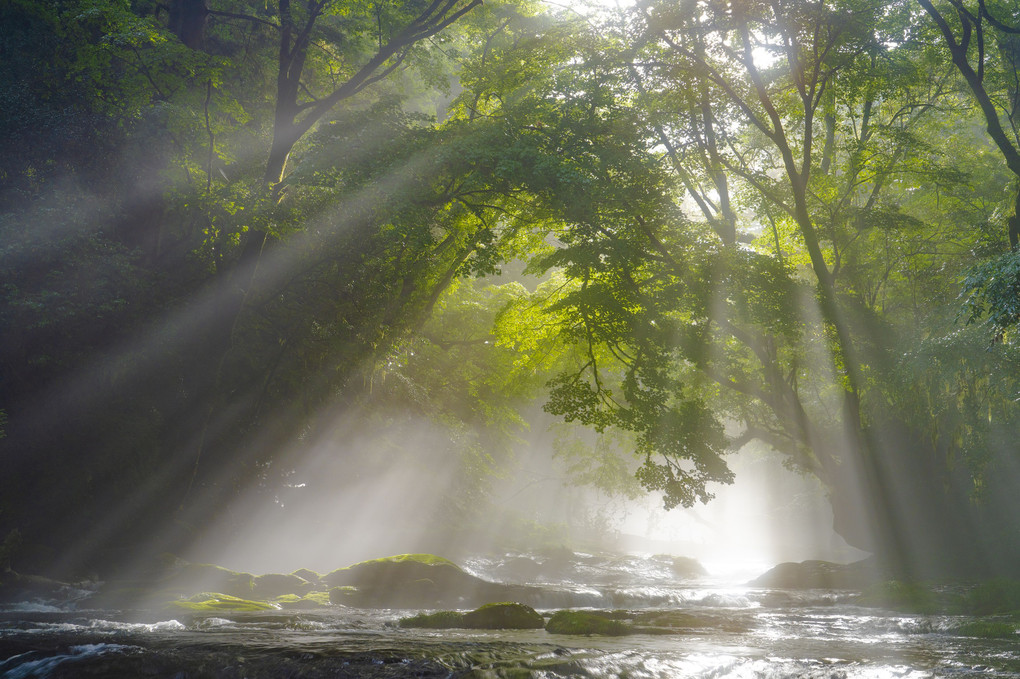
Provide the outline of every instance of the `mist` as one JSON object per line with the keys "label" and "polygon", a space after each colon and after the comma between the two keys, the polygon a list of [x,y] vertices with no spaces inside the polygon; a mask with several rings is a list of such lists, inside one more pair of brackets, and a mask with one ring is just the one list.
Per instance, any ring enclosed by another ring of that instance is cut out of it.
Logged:
{"label": "mist", "polygon": [[[751,444],[727,458],[737,478],[734,484],[714,486],[715,499],[688,509],[665,510],[655,494],[626,495],[609,493],[582,483],[560,451],[563,433],[553,419],[532,408],[531,421],[503,460],[483,460],[458,447],[457,437],[469,436],[417,417],[369,417],[365,412],[347,413],[318,442],[279,458],[285,483],[252,487],[224,514],[209,522],[184,558],[257,573],[291,572],[302,567],[321,572],[392,554],[429,551],[455,560],[484,554],[533,553],[559,549],[641,555],[665,554],[696,558],[713,577],[746,580],[780,562],[822,559],[846,563],[869,555],[850,546],[832,530],[832,510],[820,481],[784,468],[777,454]],[[633,462],[631,453],[622,449],[615,454]],[[477,465],[489,465],[481,477]]]}

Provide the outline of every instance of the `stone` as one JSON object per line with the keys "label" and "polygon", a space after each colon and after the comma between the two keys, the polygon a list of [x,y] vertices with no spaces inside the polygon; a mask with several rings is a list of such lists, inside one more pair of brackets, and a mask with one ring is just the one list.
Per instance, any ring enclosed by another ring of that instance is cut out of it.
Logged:
{"label": "stone", "polygon": [[872,560],[868,559],[848,564],[841,564],[819,560],[809,560],[798,563],[788,562],[779,564],[748,584],[753,587],[780,589],[861,589],[883,579],[883,573]]}
{"label": "stone", "polygon": [[479,629],[542,629],[545,624],[544,618],[531,607],[523,604],[512,602],[498,602],[484,605],[475,610],[464,614],[463,621],[465,627]]}
{"label": "stone", "polygon": [[555,612],[546,624],[546,632],[553,634],[580,635],[622,636],[634,633],[632,627],[604,612],[592,611],[565,610]]}

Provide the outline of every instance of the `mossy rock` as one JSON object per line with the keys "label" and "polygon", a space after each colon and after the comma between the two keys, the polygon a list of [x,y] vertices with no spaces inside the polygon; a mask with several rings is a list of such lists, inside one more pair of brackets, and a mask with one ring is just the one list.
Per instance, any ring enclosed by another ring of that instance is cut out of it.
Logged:
{"label": "mossy rock", "polygon": [[268,599],[277,597],[287,594],[303,594],[312,590],[313,586],[308,580],[293,574],[279,574],[274,573],[257,576],[253,579],[252,588],[252,597],[260,599]]}
{"label": "mossy rock", "polygon": [[1005,613],[1020,611],[1020,581],[998,578],[981,583],[969,591],[964,599],[963,608],[969,613],[977,615],[985,615]]}
{"label": "mossy rock", "polygon": [[274,604],[285,610],[303,610],[329,607],[332,603],[328,592],[314,591],[301,596],[294,594],[287,594],[276,597],[272,602]]}
{"label": "mossy rock", "polygon": [[273,610],[277,610],[276,606],[267,602],[250,600],[217,592],[203,592],[193,596],[188,599],[169,602],[165,608],[178,611],[193,613],[245,612],[257,612]]}
{"label": "mossy rock", "polygon": [[707,570],[696,559],[689,557],[680,556],[671,558],[671,569],[673,574],[681,578],[689,579],[696,578],[708,575]]}
{"label": "mossy rock", "polygon": [[636,631],[625,623],[613,618],[611,614],[595,611],[562,610],[555,613],[551,616],[545,627],[546,631],[552,634],[620,636],[632,634]]}
{"label": "mossy rock", "polygon": [[3,573],[3,580],[0,586],[0,601],[13,601],[31,598],[59,598],[65,592],[73,588],[72,584],[35,575],[22,575],[12,570],[8,570]]}
{"label": "mossy rock", "polygon": [[393,582],[427,578],[432,579],[456,579],[467,575],[459,566],[444,558],[429,554],[405,554],[360,562],[347,567],[335,570],[321,577],[323,583],[330,587],[348,585],[359,587],[384,585]]}
{"label": "mossy rock", "polygon": [[234,571],[211,564],[184,563],[156,584],[159,589],[168,589],[186,595],[198,592],[220,592],[241,598],[253,596],[253,592],[255,576],[249,573]]}
{"label": "mossy rock", "polygon": [[339,571],[345,571],[369,565],[400,563],[411,563],[420,564],[428,566],[451,566],[458,569],[460,568],[453,561],[437,555],[426,553],[409,553],[405,554],[395,555],[362,561],[341,569],[336,569]]}
{"label": "mossy rock", "polygon": [[933,614],[939,612],[942,608],[938,596],[931,588],[921,583],[911,582],[889,581],[869,586],[856,601],[859,606],[886,608],[898,611],[925,614]]}
{"label": "mossy rock", "polygon": [[809,560],[798,563],[788,562],[779,564],[748,584],[754,587],[789,589],[859,589],[875,583],[881,579],[880,571],[873,561],[865,560],[849,564],[842,564],[819,560]]}
{"label": "mossy rock", "polygon": [[1016,624],[1012,623],[992,621],[973,621],[961,625],[953,629],[954,633],[960,636],[976,637],[983,638],[1016,638],[1018,633],[1018,629]]}
{"label": "mossy rock", "polygon": [[464,614],[456,611],[439,611],[434,613],[421,613],[417,615],[400,619],[399,626],[406,628],[443,629],[463,628],[463,624]]}
{"label": "mossy rock", "polygon": [[358,593],[356,588],[351,586],[338,586],[330,589],[327,594],[328,601],[332,604],[339,605],[354,605],[354,600]]}
{"label": "mossy rock", "polygon": [[487,604],[463,615],[464,625],[469,628],[480,629],[540,629],[544,627],[545,622],[542,616],[529,606],[520,603],[510,602],[500,602]]}
{"label": "mossy rock", "polygon": [[322,582],[331,588],[331,594],[337,586],[355,587],[355,592],[339,592],[340,600],[333,599],[335,603],[366,607],[416,608],[460,608],[495,600],[517,599],[532,593],[524,588],[515,588],[486,581],[469,574],[447,559],[429,554],[406,554],[357,563],[346,568],[336,570],[322,577]]}
{"label": "mossy rock", "polygon": [[452,611],[439,611],[431,614],[423,613],[410,617],[401,619],[399,623],[401,627],[440,629],[460,628],[473,629],[541,629],[544,625],[544,618],[528,605],[512,602],[489,603],[467,613]]}
{"label": "mossy rock", "polygon": [[303,568],[294,571],[290,575],[299,577],[310,583],[316,584],[320,582],[322,577],[320,573]]}

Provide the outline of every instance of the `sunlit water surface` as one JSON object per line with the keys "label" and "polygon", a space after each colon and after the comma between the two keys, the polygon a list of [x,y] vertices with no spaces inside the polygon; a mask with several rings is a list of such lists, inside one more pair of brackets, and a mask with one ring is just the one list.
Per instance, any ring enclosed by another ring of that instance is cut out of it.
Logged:
{"label": "sunlit water surface", "polygon": [[[665,635],[641,634],[616,638],[553,635],[542,631],[411,630],[397,627],[398,619],[417,611],[332,608],[189,620],[137,619],[139,614],[125,611],[79,610],[68,604],[29,601],[0,611],[0,677],[288,677],[804,677],[821,678],[1020,677],[1020,639],[981,639],[961,636],[952,631],[968,619],[954,616],[920,616],[856,607],[850,592],[765,590],[738,586],[709,578],[681,581],[671,574],[665,558],[581,556],[528,579],[549,589],[548,611],[569,606],[639,610],[680,610],[697,618],[699,628]],[[488,579],[508,581],[511,559],[469,559],[467,569]]]}

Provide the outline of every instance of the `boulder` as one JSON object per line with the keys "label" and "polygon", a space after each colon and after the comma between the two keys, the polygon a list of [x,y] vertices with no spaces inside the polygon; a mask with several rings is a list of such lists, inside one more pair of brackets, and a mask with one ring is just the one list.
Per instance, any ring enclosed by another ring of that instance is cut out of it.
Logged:
{"label": "boulder", "polygon": [[676,576],[686,579],[691,579],[704,576],[708,574],[705,568],[694,558],[681,556],[672,557],[671,570]]}
{"label": "boulder", "polygon": [[218,592],[242,598],[252,598],[255,578],[251,573],[233,571],[216,565],[184,562],[155,583],[155,588],[188,596],[200,592]]}
{"label": "boulder", "polygon": [[495,601],[536,599],[540,589],[521,586],[512,586],[489,582],[468,573],[449,560],[431,554],[405,554],[362,562],[324,575],[321,580],[330,590],[330,600],[334,603],[370,608],[465,608]]}
{"label": "boulder", "polygon": [[636,633],[634,629],[626,623],[614,618],[612,613],[595,611],[562,610],[555,613],[551,616],[545,628],[547,632],[553,634],[620,636]]}
{"label": "boulder", "polygon": [[463,622],[465,627],[476,629],[540,629],[544,627],[545,622],[542,616],[529,606],[512,602],[489,603],[463,615]]}
{"label": "boulder", "polygon": [[270,599],[290,594],[299,595],[312,591],[313,585],[307,580],[295,574],[280,574],[274,573],[254,577],[251,596],[258,599]]}
{"label": "boulder", "polygon": [[273,599],[272,603],[285,610],[308,610],[329,607],[332,603],[327,592],[312,591],[304,595],[290,594],[284,594]]}
{"label": "boulder", "polygon": [[434,613],[421,613],[417,615],[400,619],[398,626],[408,628],[441,629],[450,629],[462,627],[464,614],[456,611],[438,611]]}
{"label": "boulder", "polygon": [[277,607],[266,602],[245,599],[221,593],[211,592],[202,592],[187,599],[168,602],[165,606],[165,610],[172,612],[184,612],[192,614],[214,614],[226,612],[236,613],[241,612],[259,612],[276,610]]}
{"label": "boulder", "polygon": [[299,577],[314,585],[320,584],[321,576],[319,573],[303,568],[295,571],[290,574]]}
{"label": "boulder", "polygon": [[529,606],[512,602],[489,603],[467,613],[452,611],[440,611],[429,614],[424,613],[414,616],[401,619],[399,623],[401,627],[437,629],[463,628],[472,629],[541,629],[544,625],[544,618]]}
{"label": "boulder", "polygon": [[788,562],[779,564],[748,584],[753,587],[781,589],[862,589],[883,579],[883,573],[873,560],[868,559],[848,564],[841,564],[819,560],[809,560],[798,563]]}
{"label": "boulder", "polygon": [[473,578],[450,560],[430,554],[404,554],[360,562],[347,567],[335,570],[321,577],[321,582],[328,587],[349,586],[360,588],[376,588],[398,583],[427,579],[439,585],[454,584],[461,584]]}
{"label": "boulder", "polygon": [[72,584],[34,575],[22,575],[10,569],[0,573],[0,602],[16,601],[39,598],[46,599],[63,598],[67,592],[72,590],[76,587]]}

